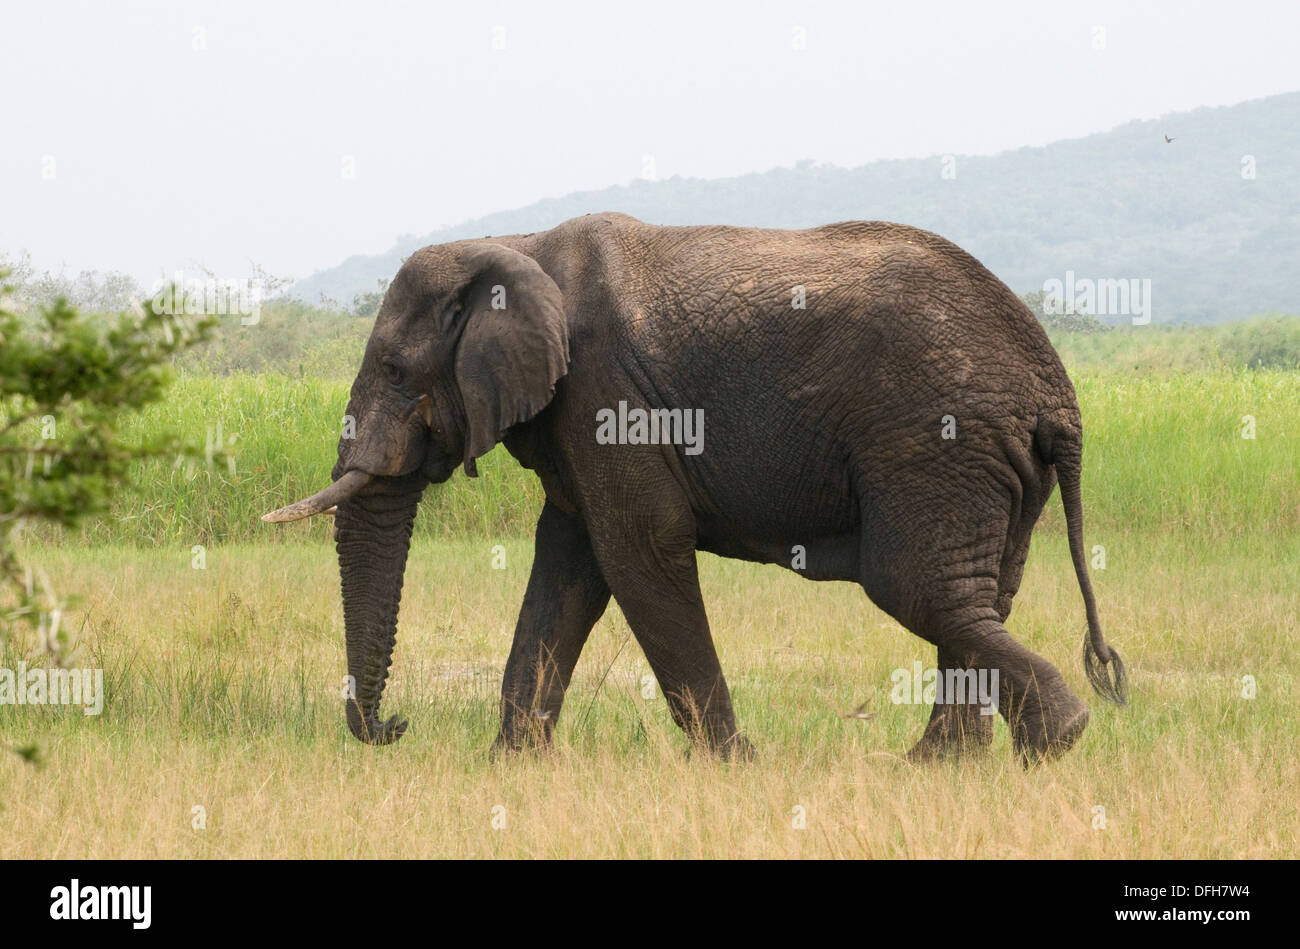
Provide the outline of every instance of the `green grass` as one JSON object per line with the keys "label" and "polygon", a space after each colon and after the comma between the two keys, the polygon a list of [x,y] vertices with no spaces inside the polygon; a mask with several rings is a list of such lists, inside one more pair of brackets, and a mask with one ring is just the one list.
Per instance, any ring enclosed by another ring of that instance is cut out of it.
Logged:
{"label": "green grass", "polygon": [[[1295,491],[1300,463],[1300,383],[1294,370],[1222,370],[1134,375],[1093,369],[1074,374],[1085,426],[1084,500],[1090,529],[1098,538],[1135,528],[1230,535],[1242,532],[1293,532],[1300,528],[1300,492]],[[327,519],[269,527],[258,520],[262,513],[317,491],[328,482],[348,395],[347,383],[281,375],[182,376],[167,399],[130,423],[134,432],[144,433],[166,424],[199,442],[218,436],[236,452],[236,469],[177,466],[166,460],[140,465],[133,480],[140,489],[119,498],[109,515],[64,536],[67,542],[182,547],[233,542],[287,542],[331,536]],[[481,461],[477,482],[458,472],[448,484],[427,489],[416,536],[454,537],[469,534],[496,538],[531,534],[541,505],[540,484],[499,446]],[[1255,439],[1242,438],[1246,415],[1255,419]],[[1059,531],[1062,523],[1049,513],[1041,529]]]}
{"label": "green grass", "polygon": [[[258,520],[263,513],[314,492],[328,484],[348,399],[349,384],[303,376],[237,374],[222,376],[181,375],[165,400],[131,420],[125,428],[127,436],[139,436],[167,426],[199,444],[220,441],[237,456],[233,473],[225,467],[181,464],[165,459],[137,465],[132,480],[138,489],[119,497],[108,514],[75,531],[39,531],[40,537],[78,544],[122,543],[149,546],[204,546],[235,541],[280,542],[331,536],[331,522],[327,519],[271,527]],[[427,490],[417,531],[422,535],[450,536],[468,533],[497,536],[531,532],[541,507],[541,490],[534,476],[520,468],[500,446],[480,460],[477,484],[459,473],[449,484]]]}
{"label": "green grass", "polygon": [[1191,326],[1177,325],[1118,326],[1102,332],[1069,332],[1049,330],[1049,336],[1068,368],[1086,371],[1103,370],[1133,372],[1196,371],[1251,368],[1300,369],[1300,318],[1292,316],[1269,316],[1211,326]]}
{"label": "green grass", "polygon": [[[1193,538],[1232,538],[1244,532],[1294,534],[1300,524],[1300,372],[1220,370],[1211,372],[1129,375],[1111,372],[1077,374],[1074,379],[1084,422],[1084,500],[1090,536],[1098,538],[1135,529],[1167,531]],[[1044,528],[1061,531],[1064,522],[1049,511]],[[1253,418],[1253,438],[1242,437],[1250,432],[1247,416]]]}

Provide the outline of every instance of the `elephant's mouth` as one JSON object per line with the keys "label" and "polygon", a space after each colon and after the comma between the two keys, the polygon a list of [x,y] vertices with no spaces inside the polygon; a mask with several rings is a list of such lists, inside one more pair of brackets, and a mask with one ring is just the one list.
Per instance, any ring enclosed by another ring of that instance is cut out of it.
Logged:
{"label": "elephant's mouth", "polygon": [[374,476],[357,469],[353,469],[346,472],[328,487],[309,497],[263,515],[261,519],[266,522],[284,522],[300,520],[320,514],[334,514],[338,504],[349,499],[371,482]]}
{"label": "elephant's mouth", "polygon": [[[395,482],[403,482],[418,472],[425,460],[427,449],[408,453],[409,461],[399,465],[379,465],[380,469],[387,467],[397,470],[379,470],[379,474],[373,474],[358,467],[351,467],[326,488],[309,497],[263,515],[261,521],[274,523],[296,521],[321,514],[334,515],[339,504],[353,497],[378,477]],[[401,414],[403,423],[408,425],[417,419],[423,421],[421,438],[427,439],[434,422],[434,406],[430,395],[424,394],[409,400]],[[335,469],[345,464],[340,449],[340,463]]]}

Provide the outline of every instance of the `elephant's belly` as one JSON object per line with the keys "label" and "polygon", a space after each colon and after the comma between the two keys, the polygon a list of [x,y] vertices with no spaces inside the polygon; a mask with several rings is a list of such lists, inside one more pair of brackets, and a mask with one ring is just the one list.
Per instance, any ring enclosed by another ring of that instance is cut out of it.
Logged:
{"label": "elephant's belly", "polygon": [[764,538],[746,534],[719,522],[702,518],[697,521],[697,548],[720,556],[760,563],[769,563],[783,566],[809,579],[858,581],[860,577],[858,566],[861,540],[857,532],[835,534],[791,535],[784,539]]}
{"label": "elephant's belly", "polygon": [[804,422],[758,425],[755,419],[719,407],[705,417],[715,423],[704,451],[697,456],[681,455],[682,472],[696,511],[697,547],[724,556],[785,566],[813,579],[857,580],[860,510],[845,456],[832,447],[832,440]]}
{"label": "elephant's belly", "polygon": [[736,534],[780,540],[793,536],[829,536],[855,532],[860,515],[847,464],[819,445],[799,445],[793,432],[786,437],[790,444],[778,452],[773,446],[755,443],[755,439],[738,439],[736,444],[726,444],[721,436],[698,457],[684,456],[680,464],[694,504]]}

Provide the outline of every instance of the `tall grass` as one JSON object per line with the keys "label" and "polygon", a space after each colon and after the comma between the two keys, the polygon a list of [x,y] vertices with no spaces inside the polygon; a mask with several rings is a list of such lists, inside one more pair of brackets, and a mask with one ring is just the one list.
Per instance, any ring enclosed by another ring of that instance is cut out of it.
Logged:
{"label": "tall grass", "polygon": [[[200,443],[219,440],[236,455],[234,470],[162,460],[138,464],[132,480],[137,489],[119,496],[108,515],[71,532],[40,531],[41,538],[85,544],[120,543],[193,546],[244,540],[273,543],[330,536],[332,522],[324,518],[271,528],[259,521],[262,513],[317,491],[329,482],[348,399],[348,382],[302,376],[238,373],[224,376],[181,375],[164,402],[131,419],[125,431],[131,437],[165,425]],[[530,531],[540,511],[542,494],[535,480],[499,446],[479,461],[480,478],[474,481],[459,473],[449,484],[427,490],[416,529],[420,536],[462,534],[505,536]]]}
{"label": "tall grass", "polygon": [[[1300,375],[1293,371],[1253,371],[1237,369],[1208,372],[1134,375],[1113,372],[1076,374],[1074,379],[1084,423],[1084,493],[1089,538],[1133,530],[1157,530],[1206,537],[1232,537],[1242,532],[1293,534],[1300,528]],[[1049,506],[1043,526],[1051,532],[1064,529],[1058,504]]]}
{"label": "tall grass", "polygon": [[[1074,373],[1085,427],[1084,492],[1090,538],[1134,527],[1219,535],[1241,532],[1295,532],[1300,526],[1300,375],[1292,370],[1223,370],[1138,375],[1093,369]],[[329,479],[348,396],[348,383],[307,376],[234,374],[226,376],[182,375],[166,400],[130,422],[136,432],[167,424],[199,441],[219,437],[237,452],[236,470],[176,465],[166,460],[139,465],[134,480],[138,490],[118,497],[110,515],[62,537],[76,543],[125,543],[187,547],[239,541],[280,542],[331,536],[326,518],[271,528],[259,521],[260,514],[320,489]],[[530,534],[543,501],[539,483],[499,446],[480,461],[477,481],[458,473],[447,484],[428,488],[416,527],[417,536],[517,536]],[[1042,527],[1051,532],[1062,528],[1052,506]],[[1254,419],[1254,439],[1244,438],[1249,416]]]}
{"label": "tall grass", "polygon": [[1271,316],[1211,326],[1158,325],[1113,327],[1102,332],[1072,332],[1049,330],[1049,336],[1068,367],[1078,370],[1161,372],[1172,370],[1191,371],[1248,368],[1300,369],[1300,316]]}

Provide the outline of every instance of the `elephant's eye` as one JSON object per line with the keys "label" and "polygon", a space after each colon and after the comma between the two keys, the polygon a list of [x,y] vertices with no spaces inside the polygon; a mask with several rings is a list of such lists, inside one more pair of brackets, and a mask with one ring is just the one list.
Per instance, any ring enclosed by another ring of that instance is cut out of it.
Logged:
{"label": "elephant's eye", "polygon": [[385,377],[389,383],[395,386],[401,384],[402,378],[402,371],[393,361],[385,360],[382,364]]}

